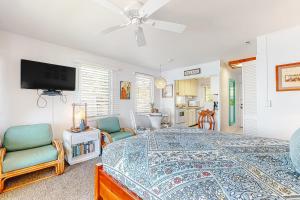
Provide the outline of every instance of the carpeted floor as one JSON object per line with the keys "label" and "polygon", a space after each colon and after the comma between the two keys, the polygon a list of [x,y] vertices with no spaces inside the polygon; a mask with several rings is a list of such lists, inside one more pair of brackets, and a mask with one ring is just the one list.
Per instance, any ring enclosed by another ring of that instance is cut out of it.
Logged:
{"label": "carpeted floor", "polygon": [[[64,174],[59,176],[55,176],[20,188],[0,194],[0,199],[3,200],[92,200],[94,196],[94,178],[95,164],[102,160],[98,158],[93,160],[92,160],[71,166],[67,166]],[[42,171],[41,171],[11,179],[6,181],[6,187],[16,186],[22,183],[27,182],[31,180],[36,180],[37,177],[43,177],[48,175],[55,174],[54,169],[47,169]]]}

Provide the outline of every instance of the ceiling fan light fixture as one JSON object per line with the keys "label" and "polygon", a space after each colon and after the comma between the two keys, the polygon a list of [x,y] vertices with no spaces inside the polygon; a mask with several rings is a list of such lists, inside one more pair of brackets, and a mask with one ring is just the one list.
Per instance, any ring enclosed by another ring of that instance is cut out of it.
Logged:
{"label": "ceiling fan light fixture", "polygon": [[146,45],[146,41],[144,33],[142,27],[138,27],[136,31],[135,30],[135,35],[138,47],[141,47]]}

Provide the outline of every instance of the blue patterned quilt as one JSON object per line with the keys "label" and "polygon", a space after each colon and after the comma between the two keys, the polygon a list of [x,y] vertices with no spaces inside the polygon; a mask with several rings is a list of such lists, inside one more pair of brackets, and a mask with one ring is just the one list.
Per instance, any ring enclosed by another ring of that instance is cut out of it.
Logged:
{"label": "blue patterned quilt", "polygon": [[110,144],[104,149],[103,160],[104,170],[143,199],[177,200],[265,200],[300,199],[300,175],[295,172],[289,157],[289,149],[288,142],[274,139],[269,139],[257,137],[249,137],[231,134],[213,133],[205,132],[198,129],[174,129],[170,128],[156,131],[152,133],[144,134]]}

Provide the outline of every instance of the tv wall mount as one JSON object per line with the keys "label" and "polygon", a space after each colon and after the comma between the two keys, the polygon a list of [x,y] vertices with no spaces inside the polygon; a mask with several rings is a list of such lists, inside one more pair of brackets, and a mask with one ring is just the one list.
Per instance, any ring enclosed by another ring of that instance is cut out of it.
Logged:
{"label": "tv wall mount", "polygon": [[64,93],[60,90],[52,90],[48,89],[50,90],[43,90],[41,94],[41,95],[48,96],[62,96],[63,94]]}
{"label": "tv wall mount", "polygon": [[[48,103],[46,98],[42,96],[52,96],[50,97],[58,96],[60,97],[60,101],[64,103],[67,103],[67,99],[66,95],[64,95],[62,90],[59,90],[49,89],[47,90],[42,90],[41,94],[40,92],[39,94],[39,90],[37,90],[37,94],[38,98],[36,102],[37,107],[42,108],[46,108]],[[44,103],[40,102],[43,101]]]}

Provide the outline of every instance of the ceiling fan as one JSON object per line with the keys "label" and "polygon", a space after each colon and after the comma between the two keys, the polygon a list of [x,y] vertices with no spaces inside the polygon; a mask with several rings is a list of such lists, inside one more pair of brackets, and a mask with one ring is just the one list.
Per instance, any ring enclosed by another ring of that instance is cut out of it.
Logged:
{"label": "ceiling fan", "polygon": [[114,12],[123,16],[127,22],[123,24],[115,26],[110,27],[102,31],[103,34],[107,34],[112,32],[126,27],[132,25],[136,26],[135,34],[136,40],[139,47],[146,45],[146,41],[142,25],[148,25],[161,30],[169,31],[177,33],[181,33],[185,30],[186,26],[181,24],[158,20],[149,19],[150,16],[166,4],[172,0],[149,0],[145,3],[138,1],[136,3],[132,4],[124,9],[122,9],[113,3],[109,0],[94,0],[101,5],[109,9]]}

